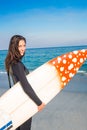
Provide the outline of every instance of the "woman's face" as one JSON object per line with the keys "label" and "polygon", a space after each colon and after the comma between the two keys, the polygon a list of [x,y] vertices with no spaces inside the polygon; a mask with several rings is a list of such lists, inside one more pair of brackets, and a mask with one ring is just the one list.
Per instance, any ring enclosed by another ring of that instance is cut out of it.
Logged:
{"label": "woman's face", "polygon": [[18,49],[20,53],[21,56],[23,56],[25,52],[26,48],[26,44],[24,40],[20,40],[19,42]]}

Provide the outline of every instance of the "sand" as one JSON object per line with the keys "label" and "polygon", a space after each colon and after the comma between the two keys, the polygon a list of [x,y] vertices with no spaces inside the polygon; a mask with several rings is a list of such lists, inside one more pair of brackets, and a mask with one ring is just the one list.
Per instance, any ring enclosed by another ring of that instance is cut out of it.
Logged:
{"label": "sand", "polygon": [[33,117],[32,130],[87,130],[87,75],[79,74],[78,73],[66,87],[63,91],[62,91],[46,106],[44,110],[40,112]]}
{"label": "sand", "polygon": [[[45,109],[33,116],[32,127],[32,129],[30,130],[87,130],[87,74],[77,74],[66,87],[66,88],[59,93],[45,108]],[[7,78],[2,76],[3,77],[0,77],[0,94],[4,93],[8,88],[8,83]],[[4,82],[1,79],[5,79]]]}

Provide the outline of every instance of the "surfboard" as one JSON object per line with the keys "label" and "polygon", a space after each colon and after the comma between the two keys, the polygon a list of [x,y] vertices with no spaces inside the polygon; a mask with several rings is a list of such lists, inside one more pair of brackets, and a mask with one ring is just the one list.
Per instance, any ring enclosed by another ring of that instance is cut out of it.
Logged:
{"label": "surfboard", "polygon": [[[27,79],[38,96],[45,104],[47,104],[60,92],[73,77],[78,71],[79,69],[83,64],[87,57],[87,50],[83,49],[81,50],[77,50],[70,52],[67,53],[57,57],[45,63],[26,76],[27,78]],[[3,94],[0,98],[0,130],[5,130],[9,128],[12,130],[14,130],[19,126],[22,124],[31,117],[35,115],[38,111],[37,106],[27,95],[23,90],[20,84],[20,81],[13,86],[13,87]]]}

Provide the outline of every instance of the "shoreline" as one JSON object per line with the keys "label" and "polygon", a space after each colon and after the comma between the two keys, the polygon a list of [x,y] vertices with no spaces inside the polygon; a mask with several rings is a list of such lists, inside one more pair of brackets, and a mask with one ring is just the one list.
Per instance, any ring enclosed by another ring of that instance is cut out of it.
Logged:
{"label": "shoreline", "polygon": [[[87,80],[87,73],[77,73],[65,87],[62,91],[73,92],[81,93],[79,92],[83,93],[81,92],[86,93],[87,93],[87,86],[86,88]],[[1,91],[5,91],[4,92],[8,90],[9,88],[9,84],[7,74],[3,74],[5,73],[1,74],[0,79],[0,96],[3,92]]]}

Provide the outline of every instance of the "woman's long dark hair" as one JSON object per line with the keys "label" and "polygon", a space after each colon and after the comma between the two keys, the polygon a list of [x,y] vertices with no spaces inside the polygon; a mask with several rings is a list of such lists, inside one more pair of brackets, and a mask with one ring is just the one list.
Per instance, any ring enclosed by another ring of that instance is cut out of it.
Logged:
{"label": "woman's long dark hair", "polygon": [[17,63],[23,56],[21,58],[21,56],[18,49],[19,42],[20,40],[24,40],[26,44],[26,40],[23,36],[19,35],[15,35],[11,37],[13,38],[10,39],[9,50],[8,48],[8,53],[5,60],[5,64],[7,72],[9,71],[9,68],[12,63]]}

